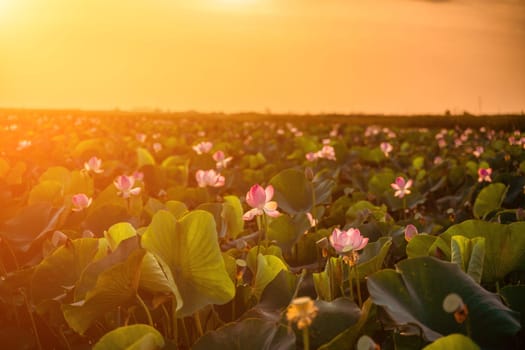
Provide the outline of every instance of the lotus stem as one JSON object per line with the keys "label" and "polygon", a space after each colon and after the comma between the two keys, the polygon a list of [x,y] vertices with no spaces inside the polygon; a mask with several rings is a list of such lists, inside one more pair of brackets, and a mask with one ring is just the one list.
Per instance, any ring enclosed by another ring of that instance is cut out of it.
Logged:
{"label": "lotus stem", "polygon": [[303,328],[303,342],[304,350],[309,350],[309,327],[307,326]]}
{"label": "lotus stem", "polygon": [[194,314],[194,319],[197,330],[199,334],[199,336],[203,336],[204,334],[200,318],[200,315],[198,311]]}
{"label": "lotus stem", "polygon": [[165,320],[166,338],[168,338],[172,336],[171,328],[170,323],[170,318],[167,310],[164,304],[161,304],[161,309],[163,313]]}
{"label": "lotus stem", "polygon": [[33,314],[32,310],[31,310],[29,302],[25,293],[23,289],[19,289],[24,299],[24,302],[26,306],[27,310],[31,323],[36,340],[38,349],[41,350],[43,349],[41,343],[36,324]]}
{"label": "lotus stem", "polygon": [[350,296],[353,302],[355,300],[354,297],[353,285],[351,273],[352,268],[351,267],[347,269],[348,273],[348,280],[349,284]]}
{"label": "lotus stem", "polygon": [[147,306],[143,300],[138,293],[136,295],[137,299],[145,312],[148,319],[148,323],[151,327],[155,327],[154,326],[151,314]]}
{"label": "lotus stem", "polygon": [[189,335],[184,318],[181,318],[180,320],[182,324],[183,333],[184,337],[184,339],[188,348],[192,347],[191,346],[190,338]]}
{"label": "lotus stem", "polygon": [[178,326],[176,314],[176,307],[177,305],[175,297],[172,301],[172,325],[173,339],[175,343],[176,344],[177,344],[178,338]]}
{"label": "lotus stem", "polygon": [[362,300],[360,286],[359,272],[358,271],[357,264],[353,267],[355,271],[357,289],[358,303],[359,307],[362,308]]}

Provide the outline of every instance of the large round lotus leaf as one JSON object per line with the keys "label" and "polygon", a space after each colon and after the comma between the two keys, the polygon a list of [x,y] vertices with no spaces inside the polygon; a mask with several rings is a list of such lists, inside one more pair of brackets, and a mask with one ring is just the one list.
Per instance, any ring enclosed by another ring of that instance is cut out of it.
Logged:
{"label": "large round lotus leaf", "polygon": [[155,159],[147,149],[139,147],[138,149],[137,147],[137,167],[140,168],[143,166],[148,165],[155,165]]}
{"label": "large round lotus leaf", "polygon": [[306,178],[303,172],[296,169],[286,169],[277,174],[270,180],[270,184],[274,186],[274,200],[276,200],[281,209],[290,214],[296,214],[300,212],[306,212],[310,210],[312,206],[312,185]]}
{"label": "large round lotus leaf", "polygon": [[169,279],[173,279],[180,292],[181,300],[177,300],[177,312],[179,317],[188,316],[203,307],[210,304],[223,304],[234,298],[235,288],[226,270],[224,261],[219,247],[217,234],[213,217],[209,212],[199,210],[193,211],[183,217],[178,222],[169,211],[161,210],[154,215],[151,223],[142,236],[142,246],[154,254],[165,269]]}
{"label": "large round lotus leaf", "polygon": [[521,284],[522,285],[510,285],[503,287],[500,291],[500,295],[502,296],[509,307],[514,310],[520,312],[521,318],[521,322],[522,326],[525,325],[525,285]]}
{"label": "large round lotus leaf", "polygon": [[64,317],[71,328],[80,334],[84,334],[86,331],[97,318],[102,317],[105,313],[118,307],[126,307],[137,301],[136,298],[140,274],[140,268],[144,255],[147,252],[141,248],[135,248],[124,261],[113,264],[108,264],[108,268],[98,275],[95,286],[86,295],[84,300],[70,305],[62,305]]}
{"label": "large round lotus leaf", "polygon": [[231,323],[214,331],[207,333],[198,340],[191,349],[196,350],[207,350],[211,349],[218,350],[244,350],[248,349],[267,350],[291,350],[296,348],[295,343],[295,336],[293,332],[288,332],[287,327],[272,321],[253,318],[247,318],[240,322]]}
{"label": "large round lotus leaf", "polygon": [[47,180],[39,183],[34,187],[31,190],[29,194],[28,203],[29,205],[41,202],[46,202],[51,203],[55,206],[59,206],[63,204],[64,186],[61,182],[51,180]]}
{"label": "large round lotus leaf", "polygon": [[442,336],[454,333],[466,333],[466,324],[457,324],[453,315],[445,312],[442,306],[443,301],[448,294],[453,293],[458,294],[468,308],[468,321],[471,325],[472,339],[477,343],[484,347],[502,348],[520,329],[519,314],[504,306],[498,296],[483,289],[455,264],[441,261],[431,257],[423,257],[404,260],[397,264],[397,271],[390,269],[382,270],[368,277],[367,283],[371,298],[374,303],[383,307],[396,323],[402,325],[408,323],[416,324],[421,328],[424,338],[430,341],[434,341]]}
{"label": "large round lotus leaf", "polygon": [[165,344],[164,339],[159,331],[149,325],[139,324],[135,324],[117,328],[107,333],[94,345],[93,350],[112,350],[116,349],[123,350],[153,350],[162,349]]}
{"label": "large round lotus leaf", "polygon": [[262,245],[252,247],[249,251],[247,255],[245,261],[246,259],[247,267],[252,271],[250,272],[255,273],[255,267],[258,255],[260,254],[265,255],[272,255],[277,257],[281,259],[284,264],[285,260],[280,247],[275,245],[266,246]]}
{"label": "large round lotus leaf", "polygon": [[482,282],[487,283],[495,282],[504,278],[509,272],[519,270],[525,270],[525,234],[525,222],[517,222],[506,225],[506,224],[493,223],[479,220],[468,220],[456,225],[449,227],[440,237],[450,244],[452,236],[461,235],[468,238],[481,237],[485,237],[485,258],[483,266]]}
{"label": "large round lotus leaf", "polygon": [[[120,234],[116,241],[110,238],[114,245],[110,244],[112,253],[97,261],[93,262],[87,266],[80,279],[75,290],[75,300],[80,300],[84,298],[86,294],[95,284],[99,274],[111,266],[124,261],[133,250],[139,247],[139,237],[135,234],[132,226],[127,223],[119,223],[111,227],[106,237],[115,237]],[[140,287],[153,293],[157,292],[167,294],[172,293],[178,297],[178,291],[174,283],[169,281],[158,262],[152,254],[147,251],[142,262],[140,272]]]}
{"label": "large round lotus leaf", "polygon": [[318,348],[320,350],[341,350],[354,349],[360,335],[365,334],[373,334],[378,330],[379,326],[377,322],[376,313],[377,307],[372,303],[370,299],[367,299],[364,303],[358,320],[342,332],[341,332],[327,343]]}
{"label": "large round lotus leaf", "polygon": [[293,218],[287,215],[281,215],[270,222],[267,238],[271,241],[276,241],[279,246],[284,250],[290,250],[291,248],[311,226],[305,214],[301,214],[295,215]]}
{"label": "large round lotus leaf", "polygon": [[71,172],[70,177],[71,175],[69,186],[66,190],[66,194],[70,194],[73,195],[79,193],[83,193],[91,197],[94,191],[94,182],[92,177],[87,172],[83,171],[76,170]]}
{"label": "large round lotus leaf", "polygon": [[58,220],[64,209],[63,207],[55,210],[50,203],[37,203],[23,208],[14,216],[0,225],[0,237],[7,240],[17,248],[23,251],[27,251],[30,247],[38,242],[46,234],[52,231],[56,228]]}
{"label": "large round lotus leaf", "polygon": [[392,239],[389,237],[381,237],[378,241],[370,243],[369,242],[360,255],[358,263],[357,268],[359,275],[360,280],[364,279],[367,276],[379,270],[383,267],[383,263],[389,251],[392,244]]}
{"label": "large round lotus leaf", "polygon": [[390,185],[393,183],[396,177],[393,171],[388,168],[383,168],[380,172],[376,173],[372,176],[368,182],[368,188],[369,192],[377,196],[381,197],[387,191],[393,191]]}
{"label": "large round lotus leaf", "polygon": [[440,338],[431,344],[430,344],[423,348],[425,350],[480,350],[480,347],[475,343],[468,337],[462,334],[452,334],[445,337]]}
{"label": "large round lotus leaf", "polygon": [[69,289],[75,285],[84,270],[93,259],[98,249],[98,240],[93,238],[84,238],[70,241],[56,249],[53,253],[40,262],[35,269],[31,283],[31,290],[33,303],[37,305],[47,300],[59,297],[66,294]]}
{"label": "large round lotus leaf", "polygon": [[231,196],[224,196],[224,205],[222,215],[225,221],[227,228],[228,235],[233,238],[236,238],[244,229],[244,220],[242,219],[243,211],[242,205],[238,197],[229,195]]}
{"label": "large round lotus leaf", "polygon": [[265,255],[259,254],[257,261],[257,269],[255,277],[254,292],[255,296],[259,299],[267,285],[278,275],[281,270],[289,270],[281,259],[275,256],[271,255]]}
{"label": "large round lotus leaf", "polygon": [[365,221],[368,221],[369,216],[372,216],[376,221],[380,222],[384,222],[388,219],[387,212],[387,208],[385,205],[377,206],[374,205],[368,201],[363,200],[356,203],[352,205],[346,212],[346,217],[349,222],[355,225],[361,224]]}
{"label": "large round lotus leaf", "polygon": [[[318,309],[318,313],[310,327],[310,345],[312,349],[316,349],[323,344],[329,341],[349,327],[356,324],[360,318],[361,312],[360,308],[349,298],[338,298],[330,302],[321,300],[315,301],[315,304]],[[302,339],[300,336],[301,330],[296,335],[297,339]]]}
{"label": "large round lotus leaf", "polygon": [[493,183],[483,188],[479,193],[474,203],[473,210],[473,214],[475,218],[480,219],[484,217],[491,212],[500,208],[503,201],[507,192],[507,188],[504,184],[500,183]]}
{"label": "large round lotus leaf", "polygon": [[450,243],[445,241],[443,238],[437,236],[426,234],[418,234],[411,239],[407,244],[406,249],[406,253],[409,258],[421,257],[426,256],[433,256],[438,257],[443,255],[446,260],[450,260],[451,252]]}

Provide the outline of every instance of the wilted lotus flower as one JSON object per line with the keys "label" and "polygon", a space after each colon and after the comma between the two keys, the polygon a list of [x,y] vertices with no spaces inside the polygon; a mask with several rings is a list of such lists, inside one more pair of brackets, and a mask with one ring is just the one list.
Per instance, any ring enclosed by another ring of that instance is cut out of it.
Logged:
{"label": "wilted lotus flower", "polygon": [[224,176],[223,176],[218,173],[213,169],[208,170],[197,170],[195,177],[199,187],[204,187],[208,186],[213,187],[219,187],[224,186],[225,180]]}
{"label": "wilted lotus flower", "polygon": [[243,219],[247,221],[252,219],[256,216],[265,214],[271,217],[276,217],[281,214],[277,210],[278,205],[276,201],[270,201],[273,197],[274,193],[274,189],[272,185],[268,185],[265,189],[257,184],[252,186],[246,195],[246,200],[247,204],[253,208],[248,211],[243,215]]}
{"label": "wilted lotus flower", "polygon": [[404,236],[406,241],[408,242],[414,237],[418,235],[418,231],[416,227],[414,225],[410,224],[405,227]]}
{"label": "wilted lotus flower", "polygon": [[291,323],[296,323],[299,330],[309,327],[317,315],[318,309],[315,305],[314,301],[309,297],[306,296],[293,299],[287,309],[286,316],[287,320]]}
{"label": "wilted lotus flower", "polygon": [[92,198],[89,198],[86,194],[82,193],[80,193],[72,196],[72,210],[75,211],[81,211],[90,206],[92,202]]}
{"label": "wilted lotus flower", "polygon": [[203,141],[205,142],[201,142],[196,145],[192,147],[196,153],[200,155],[201,154],[209,153],[213,146],[213,143],[212,143],[208,141]]}
{"label": "wilted lotus flower", "polygon": [[101,167],[102,163],[102,161],[100,158],[93,156],[88,161],[84,163],[84,169],[89,172],[90,171],[94,172],[95,173],[101,173],[104,171]]}
{"label": "wilted lotus flower", "polygon": [[131,176],[121,175],[114,180],[114,184],[118,191],[117,194],[122,196],[124,198],[128,198],[132,195],[136,195],[140,194],[142,188],[138,187],[133,187],[135,183],[135,177]]}
{"label": "wilted lotus flower", "polygon": [[216,166],[218,170],[220,170],[226,168],[228,164],[232,159],[232,157],[225,157],[225,155],[223,151],[219,150],[214,153],[212,157],[216,162]]}
{"label": "wilted lotus flower", "polygon": [[370,239],[363,237],[358,229],[351,228],[347,230],[342,230],[335,228],[329,238],[331,244],[334,248],[338,254],[345,254],[353,251],[357,251],[363,249],[367,244]]}
{"label": "wilted lotus flower", "polygon": [[387,142],[383,142],[380,144],[380,148],[383,153],[384,153],[385,157],[389,157],[390,152],[394,149],[393,148],[391,144]]}
{"label": "wilted lotus flower", "polygon": [[491,179],[492,169],[490,168],[479,168],[478,171],[478,182],[484,182],[482,181],[490,182],[493,180]]}
{"label": "wilted lotus flower", "polygon": [[409,190],[413,183],[413,182],[412,178],[407,181],[402,177],[397,177],[394,183],[391,184],[391,186],[395,191],[394,196],[397,197],[402,198],[406,195],[411,193],[411,191]]}

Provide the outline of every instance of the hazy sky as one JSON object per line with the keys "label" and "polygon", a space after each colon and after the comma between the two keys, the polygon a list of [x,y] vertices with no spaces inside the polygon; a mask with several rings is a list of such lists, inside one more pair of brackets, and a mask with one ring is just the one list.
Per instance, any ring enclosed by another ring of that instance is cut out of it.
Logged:
{"label": "hazy sky", "polygon": [[447,109],[459,113],[465,110],[475,113],[519,112],[525,110],[525,0],[461,0],[453,1],[383,0],[0,0],[0,107],[24,107],[100,109],[150,107],[168,108],[172,110],[225,111],[321,112],[442,113]]}

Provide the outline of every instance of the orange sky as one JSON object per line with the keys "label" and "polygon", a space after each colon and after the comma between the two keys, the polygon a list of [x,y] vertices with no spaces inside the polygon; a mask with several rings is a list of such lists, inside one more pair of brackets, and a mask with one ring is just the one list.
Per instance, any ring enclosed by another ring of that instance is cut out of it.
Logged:
{"label": "orange sky", "polygon": [[0,107],[111,109],[117,107],[124,109],[155,107],[174,110],[225,111],[319,112],[442,113],[447,109],[460,114],[465,110],[478,113],[520,112],[525,110],[525,0],[460,0],[442,1],[392,0],[25,0],[0,0]]}

